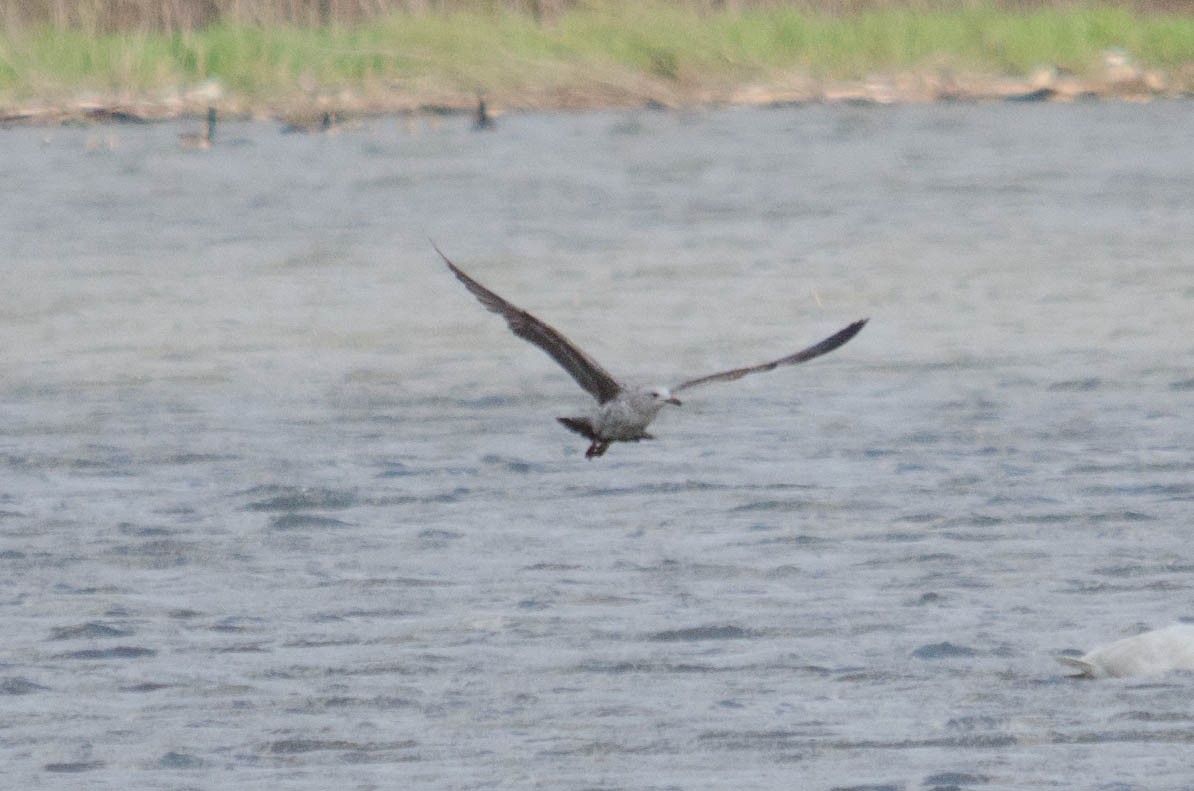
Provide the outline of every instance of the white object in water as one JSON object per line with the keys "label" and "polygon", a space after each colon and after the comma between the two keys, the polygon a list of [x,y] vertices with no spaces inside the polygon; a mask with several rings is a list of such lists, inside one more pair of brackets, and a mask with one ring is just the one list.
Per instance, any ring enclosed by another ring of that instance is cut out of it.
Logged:
{"label": "white object in water", "polygon": [[1061,656],[1055,658],[1060,662],[1079,671],[1074,677],[1098,678],[1140,676],[1151,675],[1176,670],[1194,671],[1194,624],[1179,623],[1163,628],[1116,641],[1092,650],[1081,657]]}

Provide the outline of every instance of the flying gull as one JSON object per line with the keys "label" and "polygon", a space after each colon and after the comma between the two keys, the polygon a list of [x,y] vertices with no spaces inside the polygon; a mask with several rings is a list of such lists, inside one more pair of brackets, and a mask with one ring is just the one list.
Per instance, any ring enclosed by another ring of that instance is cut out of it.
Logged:
{"label": "flying gull", "polygon": [[655,438],[645,430],[666,403],[678,406],[682,403],[672,394],[712,382],[736,380],[746,375],[804,362],[837,349],[856,335],[869,320],[862,318],[816,344],[782,358],[761,364],[733,369],[688,380],[673,387],[628,385],[620,382],[556,329],[484,287],[458,267],[433,243],[436,250],[452,272],[485,308],[502,316],[514,334],[536,345],[556,361],[585,390],[597,400],[599,407],[591,416],[557,418],[561,424],[592,442],[585,454],[586,459],[602,456],[613,442],[634,442]]}

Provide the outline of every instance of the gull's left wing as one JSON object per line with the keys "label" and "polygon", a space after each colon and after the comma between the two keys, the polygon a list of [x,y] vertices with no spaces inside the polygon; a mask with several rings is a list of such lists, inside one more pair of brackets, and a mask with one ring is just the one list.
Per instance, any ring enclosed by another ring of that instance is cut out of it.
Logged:
{"label": "gull's left wing", "polygon": [[864,319],[855,322],[816,344],[788,356],[767,363],[725,371],[686,381],[669,389],[673,394],[695,386],[720,381],[731,381],[753,373],[769,371],[781,366],[792,365],[804,362],[832,351],[846,343],[860,331],[869,319]]}

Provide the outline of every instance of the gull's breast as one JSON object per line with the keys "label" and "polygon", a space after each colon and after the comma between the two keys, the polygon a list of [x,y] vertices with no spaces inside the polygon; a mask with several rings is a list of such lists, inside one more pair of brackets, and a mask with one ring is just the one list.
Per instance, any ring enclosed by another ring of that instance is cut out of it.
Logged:
{"label": "gull's breast", "polygon": [[659,411],[644,411],[637,408],[633,402],[625,398],[615,398],[602,406],[594,420],[597,433],[606,439],[627,441],[641,438],[646,427]]}

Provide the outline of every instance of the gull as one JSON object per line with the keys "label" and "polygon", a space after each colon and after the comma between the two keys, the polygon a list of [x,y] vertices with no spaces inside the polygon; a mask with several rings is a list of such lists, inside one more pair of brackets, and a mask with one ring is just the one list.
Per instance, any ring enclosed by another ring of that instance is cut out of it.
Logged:
{"label": "gull", "polygon": [[556,418],[560,423],[591,442],[585,454],[586,460],[602,456],[613,442],[636,442],[655,438],[645,430],[665,405],[681,406],[681,402],[674,394],[698,386],[721,381],[732,381],[747,375],[807,361],[837,349],[856,335],[869,319],[854,322],[826,339],[787,356],[757,365],[742,367],[690,379],[672,387],[631,385],[620,382],[559,331],[483,286],[455,265],[433,242],[433,246],[455,276],[488,310],[502,316],[514,334],[539,347],[560,365],[579,385],[596,399],[599,408],[589,416]]}

